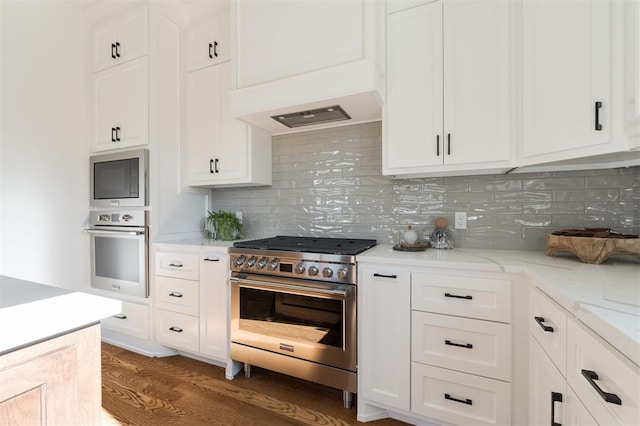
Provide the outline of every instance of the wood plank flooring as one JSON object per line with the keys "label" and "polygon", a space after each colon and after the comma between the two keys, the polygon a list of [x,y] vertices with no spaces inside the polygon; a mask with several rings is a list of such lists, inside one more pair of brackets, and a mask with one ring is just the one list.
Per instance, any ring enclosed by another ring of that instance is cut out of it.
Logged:
{"label": "wood plank flooring", "polygon": [[271,426],[304,425],[352,425],[397,426],[407,424],[391,419],[386,419],[364,424],[356,421],[355,397],[354,407],[348,410],[343,408],[341,391],[252,366],[252,377],[247,379],[241,371],[232,382],[226,379],[222,368],[181,356],[161,358],[149,358],[108,344],[102,343],[102,390],[103,408],[107,411],[104,425],[115,425],[114,420],[123,425],[150,426],[179,425]]}

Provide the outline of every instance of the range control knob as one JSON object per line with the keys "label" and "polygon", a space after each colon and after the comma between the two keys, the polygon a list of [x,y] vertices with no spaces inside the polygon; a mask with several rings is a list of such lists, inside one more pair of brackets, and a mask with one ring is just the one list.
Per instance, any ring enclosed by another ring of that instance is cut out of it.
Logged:
{"label": "range control knob", "polygon": [[247,267],[250,268],[252,268],[255,264],[257,260],[257,258],[256,256],[252,256],[248,259],[247,263]]}
{"label": "range control knob", "polygon": [[337,275],[340,280],[344,280],[347,276],[348,272],[347,269],[343,268],[341,268],[337,270]]}
{"label": "range control knob", "polygon": [[266,265],[268,261],[266,256],[264,256],[259,260],[257,265],[258,269],[263,269]]}
{"label": "range control knob", "polygon": [[240,255],[235,261],[234,263],[235,267],[240,267],[243,265],[246,258],[246,256],[244,255]]}
{"label": "range control knob", "polygon": [[309,267],[308,272],[310,276],[315,276],[317,275],[319,271],[318,267],[314,266],[310,266],[312,267]]}
{"label": "range control knob", "polygon": [[297,274],[301,274],[304,273],[305,269],[306,269],[304,263],[300,262],[301,263],[298,263],[295,269],[295,271]]}
{"label": "range control knob", "polygon": [[333,275],[333,271],[331,268],[327,267],[325,267],[324,269],[323,267],[322,273],[323,277],[327,278],[331,278]]}
{"label": "range control knob", "polygon": [[278,266],[279,264],[279,260],[276,256],[269,264],[268,268],[270,271],[274,271]]}

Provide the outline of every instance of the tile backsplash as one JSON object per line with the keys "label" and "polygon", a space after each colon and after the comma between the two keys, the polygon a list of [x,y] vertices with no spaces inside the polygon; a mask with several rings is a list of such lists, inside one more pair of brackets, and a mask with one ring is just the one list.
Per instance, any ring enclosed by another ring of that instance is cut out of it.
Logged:
{"label": "tile backsplash", "polygon": [[212,189],[212,205],[215,210],[242,211],[245,231],[248,237],[265,237],[277,235],[303,235],[337,237],[375,238],[380,243],[394,243],[409,223],[422,235],[428,235],[433,229],[433,220],[441,215],[447,217],[452,228],[454,212],[467,212],[467,230],[453,230],[456,247],[510,249],[544,249],[545,235],[551,231],[570,227],[608,227],[617,232],[638,233],[640,228],[640,167],[604,170],[410,179],[392,179],[381,175],[381,123],[364,124],[273,137],[273,185],[269,187]]}

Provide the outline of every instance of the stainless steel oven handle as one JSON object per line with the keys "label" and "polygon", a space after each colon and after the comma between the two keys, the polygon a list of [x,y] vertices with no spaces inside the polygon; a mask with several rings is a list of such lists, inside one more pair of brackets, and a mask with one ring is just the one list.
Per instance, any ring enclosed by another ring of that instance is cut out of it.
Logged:
{"label": "stainless steel oven handle", "polygon": [[103,230],[87,229],[86,232],[91,234],[116,235],[118,234],[123,235],[128,235],[137,236],[144,235],[146,231],[125,231],[107,230]]}
{"label": "stainless steel oven handle", "polygon": [[334,290],[321,289],[287,284],[267,282],[237,278],[233,278],[229,281],[234,282],[253,288],[270,290],[275,289],[288,290],[295,291],[307,294],[311,293],[312,294],[336,295],[345,298],[347,297],[347,291],[332,289]]}

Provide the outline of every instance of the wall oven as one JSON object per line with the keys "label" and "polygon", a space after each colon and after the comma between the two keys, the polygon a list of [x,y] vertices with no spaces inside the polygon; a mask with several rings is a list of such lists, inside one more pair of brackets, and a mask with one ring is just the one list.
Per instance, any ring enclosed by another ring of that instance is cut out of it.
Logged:
{"label": "wall oven", "polygon": [[92,208],[116,207],[143,207],[148,205],[147,194],[148,172],[148,149],[140,149],[123,152],[95,155],[90,157],[90,200]]}
{"label": "wall oven", "polygon": [[230,249],[231,263],[231,330],[231,359],[245,363],[245,374],[250,376],[250,366],[255,365],[343,390],[345,408],[351,407],[352,394],[357,391],[356,313],[357,289],[355,254],[375,245],[375,240],[355,240],[281,236],[260,240],[238,242]]}
{"label": "wall oven", "polygon": [[148,243],[147,212],[142,210],[135,211],[91,211],[91,226],[87,231],[90,236],[91,262],[91,284],[93,288],[142,297],[149,297],[148,278]]}

